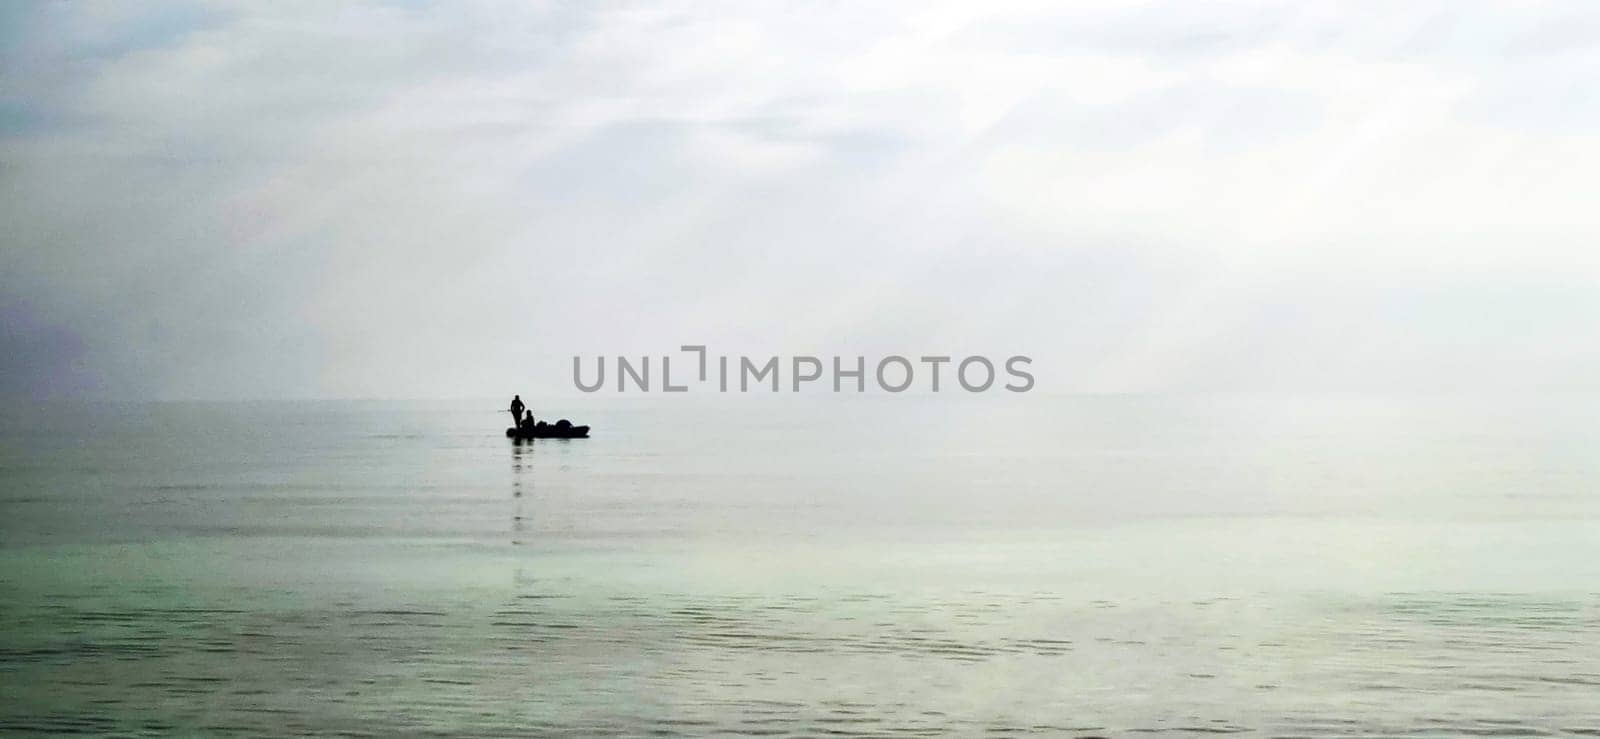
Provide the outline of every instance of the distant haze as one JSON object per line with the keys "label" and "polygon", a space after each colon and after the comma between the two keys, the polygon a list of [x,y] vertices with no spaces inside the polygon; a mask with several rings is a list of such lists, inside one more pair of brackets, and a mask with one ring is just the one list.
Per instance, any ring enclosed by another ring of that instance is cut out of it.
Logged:
{"label": "distant haze", "polygon": [[0,3],[0,396],[129,398],[450,397],[571,392],[571,355],[663,354],[689,342],[730,354],[1031,354],[1039,391],[1600,389],[1600,8],[1591,3],[1141,3],[157,3]]}

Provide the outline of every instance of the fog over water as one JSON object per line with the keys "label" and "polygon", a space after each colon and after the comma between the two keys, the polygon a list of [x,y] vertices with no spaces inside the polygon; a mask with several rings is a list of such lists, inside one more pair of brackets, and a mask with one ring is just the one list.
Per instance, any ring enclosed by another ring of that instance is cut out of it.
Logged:
{"label": "fog over water", "polygon": [[[1192,735],[1196,736],[1600,736],[1600,212],[1591,201],[1600,158],[1600,6],[1575,0],[1528,3],[1183,2],[593,3],[404,0],[110,3],[0,1],[0,733],[205,736]],[[690,378],[684,344],[759,365],[780,357],[779,390],[661,392],[669,354],[676,383]],[[794,357],[864,358],[869,392],[830,392],[834,373],[791,393]],[[590,439],[515,441],[503,435],[513,392],[539,416],[593,426]],[[972,355],[999,367],[995,388],[969,393],[952,371]],[[909,393],[883,393],[876,363],[894,355],[916,365]],[[655,367],[649,394],[614,387],[622,357]],[[575,387],[572,359],[613,362],[602,392]],[[1028,356],[1026,393],[1006,390],[1012,356]],[[926,356],[951,356],[940,393],[923,373]]]}

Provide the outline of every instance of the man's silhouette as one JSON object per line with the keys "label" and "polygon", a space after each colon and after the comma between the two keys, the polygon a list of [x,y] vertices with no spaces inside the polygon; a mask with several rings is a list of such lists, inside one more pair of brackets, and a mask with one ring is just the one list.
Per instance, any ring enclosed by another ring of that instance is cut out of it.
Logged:
{"label": "man's silhouette", "polygon": [[513,427],[520,427],[525,406],[519,395],[515,395],[510,405],[509,409],[513,416]]}

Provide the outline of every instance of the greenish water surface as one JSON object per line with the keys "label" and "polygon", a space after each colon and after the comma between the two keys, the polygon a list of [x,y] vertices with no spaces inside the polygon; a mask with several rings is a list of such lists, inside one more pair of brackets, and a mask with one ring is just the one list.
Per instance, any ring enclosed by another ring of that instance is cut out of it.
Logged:
{"label": "greenish water surface", "polygon": [[1029,396],[610,402],[582,412],[594,439],[512,444],[489,403],[303,403],[14,406],[0,421],[0,727],[6,733],[316,735],[1093,735],[1233,733],[1274,736],[1600,735],[1600,406],[1589,399],[1202,398]]}

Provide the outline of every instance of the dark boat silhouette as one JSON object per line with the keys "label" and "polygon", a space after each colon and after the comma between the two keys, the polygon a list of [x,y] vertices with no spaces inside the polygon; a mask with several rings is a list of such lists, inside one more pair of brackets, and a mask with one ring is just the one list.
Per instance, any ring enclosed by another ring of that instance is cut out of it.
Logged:
{"label": "dark boat silhouette", "polygon": [[590,426],[586,425],[573,425],[565,418],[552,425],[541,421],[530,427],[510,427],[506,429],[505,434],[508,438],[533,439],[538,438],[588,438]]}

